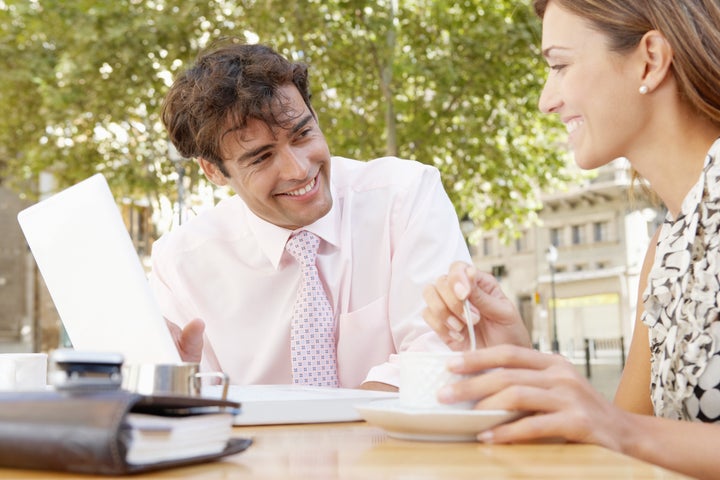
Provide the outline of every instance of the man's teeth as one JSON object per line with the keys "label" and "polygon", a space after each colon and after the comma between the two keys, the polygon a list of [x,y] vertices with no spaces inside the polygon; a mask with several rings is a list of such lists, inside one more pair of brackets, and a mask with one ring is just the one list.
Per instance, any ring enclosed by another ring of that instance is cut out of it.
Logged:
{"label": "man's teeth", "polygon": [[566,126],[568,133],[572,133],[574,131],[584,123],[582,120],[572,120],[566,124]]}
{"label": "man's teeth", "polygon": [[293,196],[297,196],[305,194],[313,189],[315,185],[315,179],[312,179],[312,181],[304,187],[295,191],[287,192],[287,194]]}

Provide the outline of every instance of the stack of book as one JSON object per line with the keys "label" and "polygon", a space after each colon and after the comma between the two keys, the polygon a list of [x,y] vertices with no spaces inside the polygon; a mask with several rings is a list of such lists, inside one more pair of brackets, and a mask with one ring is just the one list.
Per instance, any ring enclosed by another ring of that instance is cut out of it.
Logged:
{"label": "stack of book", "polygon": [[128,438],[126,460],[129,464],[140,465],[191,458],[199,456],[216,455],[224,450],[231,435],[232,427],[232,415],[228,413],[208,413],[176,417],[160,416],[151,414],[129,413],[126,418],[126,425]]}

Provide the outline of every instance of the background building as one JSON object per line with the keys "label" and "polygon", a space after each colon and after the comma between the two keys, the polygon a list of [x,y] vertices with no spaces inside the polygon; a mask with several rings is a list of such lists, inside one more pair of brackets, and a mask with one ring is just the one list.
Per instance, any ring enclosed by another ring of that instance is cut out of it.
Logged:
{"label": "background building", "polygon": [[0,186],[0,253],[0,352],[15,351],[32,351],[40,336],[38,325],[34,321],[34,310],[37,306],[36,279],[33,273],[34,263],[29,253],[16,218],[17,213],[28,205],[18,197],[16,193]]}
{"label": "background building", "polygon": [[[652,204],[631,180],[629,165],[625,159],[619,159],[599,170],[597,177],[566,192],[549,194],[544,197],[539,226],[527,230],[511,244],[501,243],[496,232],[487,232],[473,248],[473,258],[478,268],[495,273],[508,297],[516,301],[522,316],[532,334],[533,342],[542,350],[551,350],[556,339],[560,352],[571,358],[585,357],[587,339],[591,349],[609,348],[619,350],[622,341],[627,349],[634,324],[639,275],[648,243],[664,214],[661,208]],[[556,258],[548,254],[555,247]],[[634,199],[628,199],[632,187]]]}

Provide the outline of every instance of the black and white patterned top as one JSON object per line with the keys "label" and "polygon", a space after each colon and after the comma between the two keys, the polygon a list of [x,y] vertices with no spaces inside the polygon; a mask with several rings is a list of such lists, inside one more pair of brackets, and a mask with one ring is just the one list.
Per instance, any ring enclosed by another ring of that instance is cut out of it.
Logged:
{"label": "black and white patterned top", "polygon": [[675,220],[668,214],[661,229],[653,266],[648,278],[648,286],[643,296],[644,310],[641,321],[649,327],[651,357],[651,397],[656,417],[709,422],[720,420],[720,207],[720,139],[709,150],[700,179],[689,191],[682,204],[681,211]]}

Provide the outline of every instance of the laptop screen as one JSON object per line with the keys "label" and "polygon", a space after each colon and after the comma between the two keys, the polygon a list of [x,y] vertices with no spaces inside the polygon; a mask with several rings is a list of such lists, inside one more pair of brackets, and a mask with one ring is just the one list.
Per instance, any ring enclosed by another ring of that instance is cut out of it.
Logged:
{"label": "laptop screen", "polygon": [[74,349],[98,352],[113,352],[123,354],[126,363],[177,363],[180,358],[148,284],[146,275],[106,180],[102,174],[97,174],[19,212],[18,220]]}

